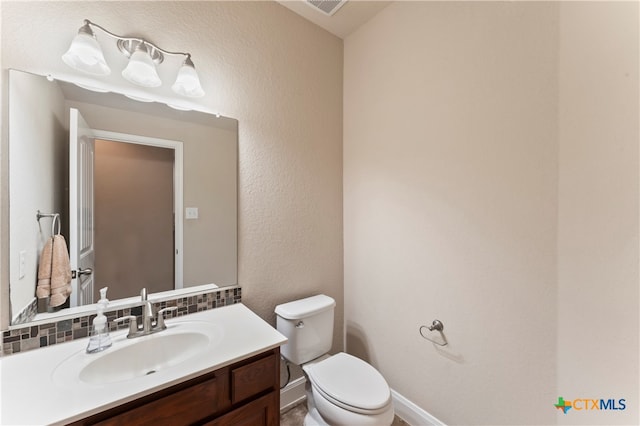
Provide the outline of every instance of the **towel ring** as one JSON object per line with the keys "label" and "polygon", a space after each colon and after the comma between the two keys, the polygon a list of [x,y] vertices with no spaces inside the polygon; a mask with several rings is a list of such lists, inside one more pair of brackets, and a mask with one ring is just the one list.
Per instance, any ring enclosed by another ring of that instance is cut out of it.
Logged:
{"label": "towel ring", "polygon": [[[437,319],[433,321],[431,326],[423,325],[419,327],[419,332],[421,336],[427,340],[431,341],[431,342],[440,346],[447,346],[448,342],[443,332],[444,326],[442,322]],[[435,331],[439,332],[442,341],[435,340],[430,336],[428,335],[427,331],[431,332]]]}
{"label": "towel ring", "polygon": [[36,215],[38,223],[43,217],[51,217],[53,218],[51,228],[51,235],[60,235],[61,229],[60,213],[54,213],[48,214],[42,213],[38,210]]}

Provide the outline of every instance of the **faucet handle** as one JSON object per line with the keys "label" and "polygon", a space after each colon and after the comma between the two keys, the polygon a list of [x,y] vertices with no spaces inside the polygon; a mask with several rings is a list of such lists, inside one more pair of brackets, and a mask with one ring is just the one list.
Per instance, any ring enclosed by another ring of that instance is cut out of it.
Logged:
{"label": "faucet handle", "polygon": [[167,328],[164,322],[164,313],[167,312],[177,311],[178,308],[175,306],[171,307],[167,307],[160,310],[157,315],[156,329],[163,330]]}
{"label": "faucet handle", "polygon": [[130,315],[126,316],[125,316],[117,318],[112,322],[114,323],[118,323],[123,322],[127,320],[129,321],[129,332],[127,336],[129,338],[134,337],[134,336],[138,331],[137,319],[136,316]]}

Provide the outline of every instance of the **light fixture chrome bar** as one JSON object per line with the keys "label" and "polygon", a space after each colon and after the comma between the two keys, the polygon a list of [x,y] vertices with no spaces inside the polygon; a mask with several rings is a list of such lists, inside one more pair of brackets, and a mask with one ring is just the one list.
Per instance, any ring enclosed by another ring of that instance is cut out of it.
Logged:
{"label": "light fixture chrome bar", "polygon": [[153,45],[147,42],[134,39],[117,39],[117,46],[122,53],[129,59],[139,46],[144,45],[147,52],[151,58],[153,62],[157,65],[163,62],[164,56],[162,52],[154,47]]}
{"label": "light fixture chrome bar", "polygon": [[164,58],[163,55],[185,56],[190,59],[191,54],[187,52],[174,52],[163,49],[149,41],[141,38],[121,36],[109,31],[103,27],[85,18],[84,22],[91,27],[98,28],[110,36],[117,39],[117,44],[119,49],[125,56],[130,57],[138,46],[138,45],[143,44],[145,45],[154,63],[158,64],[162,63]]}

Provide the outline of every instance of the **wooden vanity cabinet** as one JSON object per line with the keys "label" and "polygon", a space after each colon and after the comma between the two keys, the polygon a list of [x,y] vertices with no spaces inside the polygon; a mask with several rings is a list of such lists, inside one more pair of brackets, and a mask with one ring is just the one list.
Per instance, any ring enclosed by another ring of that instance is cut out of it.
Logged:
{"label": "wooden vanity cabinet", "polygon": [[280,355],[279,347],[244,360],[154,393],[79,421],[73,425],[102,425],[106,426],[125,425],[165,425],[176,426],[180,425],[241,426],[273,426],[279,424],[279,412],[280,398],[279,379]]}

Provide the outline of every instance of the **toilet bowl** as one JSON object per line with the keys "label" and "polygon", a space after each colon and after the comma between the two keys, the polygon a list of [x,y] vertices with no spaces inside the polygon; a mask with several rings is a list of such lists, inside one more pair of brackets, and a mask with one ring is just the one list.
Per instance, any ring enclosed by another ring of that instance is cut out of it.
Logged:
{"label": "toilet bowl", "polygon": [[305,422],[305,426],[322,425],[390,425],[394,417],[394,413],[390,390],[382,375],[373,367],[360,359],[345,353],[339,353],[319,361],[302,365],[303,371],[307,374],[309,386],[307,392],[309,410]]}
{"label": "toilet bowl", "polygon": [[375,425],[388,426],[393,422],[394,412],[390,389],[382,375],[372,366],[360,359],[342,352],[331,356],[327,354],[331,347],[333,332],[333,324],[335,301],[326,295],[319,295],[279,305],[275,309],[277,316],[277,329],[290,340],[281,348],[282,354],[286,359],[301,366],[308,379],[307,386],[308,413],[305,419],[305,425],[355,426],[360,425],[366,426]]}

